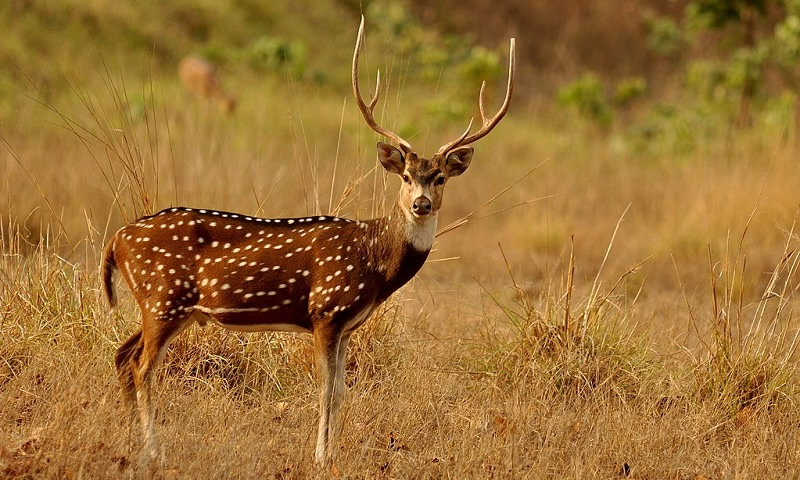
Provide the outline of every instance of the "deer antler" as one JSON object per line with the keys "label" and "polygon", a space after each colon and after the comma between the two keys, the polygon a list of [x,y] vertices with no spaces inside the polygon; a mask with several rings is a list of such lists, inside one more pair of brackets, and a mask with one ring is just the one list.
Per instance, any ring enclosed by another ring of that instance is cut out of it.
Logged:
{"label": "deer antler", "polygon": [[364,17],[362,16],[360,25],[353,59],[352,72],[352,81],[354,94],[359,107],[368,125],[375,131],[399,144],[402,150],[406,153],[412,152],[412,148],[410,144],[398,135],[378,125],[374,118],[373,114],[374,108],[379,98],[380,90],[380,70],[377,75],[375,93],[368,104],[365,103],[360,94],[358,83],[358,64],[362,42],[364,35]]}
{"label": "deer antler", "polygon": [[506,95],[503,104],[495,115],[489,119],[486,118],[484,105],[484,96],[486,81],[482,83],[479,95],[479,106],[482,122],[482,126],[476,133],[469,135],[472,123],[472,119],[467,129],[458,139],[442,146],[437,152],[445,156],[447,152],[459,146],[471,144],[489,133],[500,121],[504,116],[509,108],[513,89],[513,81],[515,69],[515,38],[510,38],[509,71]]}

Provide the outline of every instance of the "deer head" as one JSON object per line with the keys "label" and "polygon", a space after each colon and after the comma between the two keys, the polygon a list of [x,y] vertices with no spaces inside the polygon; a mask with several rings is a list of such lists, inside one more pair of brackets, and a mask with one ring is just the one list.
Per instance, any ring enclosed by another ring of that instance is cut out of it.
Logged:
{"label": "deer head", "polygon": [[428,217],[435,216],[441,206],[444,188],[450,178],[460,175],[469,167],[474,151],[470,144],[485,136],[497,125],[507,112],[512,97],[515,60],[515,38],[510,39],[509,70],[506,95],[503,103],[498,112],[491,118],[486,118],[484,104],[485,81],[481,87],[479,97],[479,107],[482,120],[481,128],[471,136],[472,119],[463,134],[453,141],[445,144],[430,158],[421,157],[416,153],[408,142],[395,133],[382,127],[375,121],[373,113],[380,94],[380,70],[377,75],[375,92],[369,103],[365,103],[361,96],[358,84],[358,63],[364,35],[364,19],[362,15],[353,59],[352,82],[356,101],[367,123],[373,130],[398,144],[399,148],[387,143],[378,142],[378,160],[388,172],[400,175],[403,181],[399,194],[398,203],[409,220],[423,221]]}

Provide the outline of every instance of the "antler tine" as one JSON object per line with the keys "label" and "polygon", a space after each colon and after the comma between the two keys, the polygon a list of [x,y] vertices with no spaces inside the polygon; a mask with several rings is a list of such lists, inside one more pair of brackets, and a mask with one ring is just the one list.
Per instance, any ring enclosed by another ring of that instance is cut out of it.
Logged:
{"label": "antler tine", "polygon": [[506,95],[503,103],[498,112],[492,118],[487,120],[485,115],[484,102],[485,82],[482,83],[479,95],[479,106],[482,122],[481,128],[476,132],[469,136],[465,136],[440,148],[439,153],[444,154],[448,151],[458,146],[467,145],[473,143],[487,134],[497,125],[507,112],[510,105],[513,89],[513,80],[515,72],[515,38],[510,38],[509,70]]}
{"label": "antler tine", "polygon": [[398,135],[378,125],[374,118],[373,113],[374,108],[378,101],[380,88],[380,72],[378,71],[375,93],[369,104],[366,104],[360,94],[358,83],[358,64],[362,43],[364,36],[364,17],[362,16],[353,58],[352,73],[352,82],[354,94],[358,105],[366,122],[373,130],[382,135],[397,143],[406,154],[413,150],[409,143]]}
{"label": "antler tine", "polygon": [[368,106],[371,112],[374,114],[374,108],[376,105],[380,96],[380,87],[381,81],[380,74],[380,70],[377,71],[376,81],[375,92]]}
{"label": "antler tine", "polygon": [[471,118],[467,128],[461,136],[455,140],[449,143],[442,146],[438,151],[438,153],[444,155],[450,150],[459,145],[467,136],[470,132],[475,117]]}
{"label": "antler tine", "polygon": [[482,83],[479,94],[479,109],[481,117],[482,124],[486,124],[487,120],[485,115],[484,100],[484,95],[486,83],[484,80]]}

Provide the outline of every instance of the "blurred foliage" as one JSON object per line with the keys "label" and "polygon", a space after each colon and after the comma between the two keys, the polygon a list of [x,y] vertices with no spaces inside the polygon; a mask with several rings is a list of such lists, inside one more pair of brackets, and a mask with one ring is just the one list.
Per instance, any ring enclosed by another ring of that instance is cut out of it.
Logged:
{"label": "blurred foliage", "polygon": [[774,2],[768,0],[694,0],[687,6],[687,18],[698,28],[707,28],[718,29],[732,23],[740,23],[749,13],[753,13],[764,16],[767,12],[767,5]]}
{"label": "blurred foliage", "polygon": [[683,47],[685,42],[683,33],[678,25],[673,19],[665,17],[650,17],[646,19],[647,32],[646,44],[649,49],[665,56],[672,56],[678,54]]}
{"label": "blurred foliage", "polygon": [[647,80],[642,77],[634,77],[632,78],[625,79],[618,84],[615,90],[614,97],[614,103],[619,106],[624,107],[629,105],[646,94],[648,87]]}
{"label": "blurred foliage", "polygon": [[[368,31],[364,67],[380,66],[390,92],[411,88],[422,107],[408,110],[397,129],[415,135],[426,125],[462,124],[476,109],[481,82],[487,81],[486,102],[489,110],[503,97],[508,47],[495,19],[486,19],[486,29],[497,33],[492,41],[484,30],[457,28],[467,23],[462,14],[449,19],[430,16],[442,6],[424,9],[412,1],[374,0],[331,0],[286,2],[191,0],[116,2],[112,0],[14,0],[0,3],[0,27],[4,32],[0,47],[0,121],[13,117],[19,91],[28,91],[33,84],[42,99],[66,98],[72,92],[69,82],[99,79],[104,69],[98,58],[127,78],[152,74],[158,81],[175,81],[175,65],[186,54],[197,54],[222,67],[225,80],[237,76],[266,80],[307,82],[339,91],[349,83],[349,59],[359,14],[365,14]],[[599,42],[562,57],[554,55],[531,69],[532,53],[523,49],[525,35],[519,35],[517,88],[514,101],[541,94],[568,112],[571,117],[619,134],[637,148],[652,144],[652,138],[664,138],[679,151],[694,144],[685,138],[697,134],[718,134],[734,123],[741,126],[761,124],[783,116],[788,105],[800,98],[800,0],[679,0],[670,8],[651,0],[645,8],[631,7],[635,17],[624,20],[634,24],[652,66],[630,58],[631,68],[611,72],[625,53],[603,52]],[[559,13],[557,35],[566,35],[564,25],[608,32],[614,12],[577,5]],[[549,10],[540,4],[517,3],[521,17]],[[576,58],[607,58],[609,67],[587,68],[588,62],[571,64]],[[515,32],[515,19],[503,18],[504,32]],[[720,121],[718,128],[702,127]],[[569,78],[563,72],[580,72]]]}
{"label": "blurred foliage", "polygon": [[[647,48],[680,61],[674,65],[682,80],[676,98],[670,101],[659,100],[628,120],[627,125],[622,125],[626,145],[636,150],[664,153],[685,153],[695,148],[702,139],[724,134],[731,125],[783,128],[794,118],[795,128],[800,136],[800,53],[800,0],[693,0],[688,2],[680,24],[671,18],[649,17],[644,19],[647,30]],[[618,84],[613,103],[606,100],[602,83],[596,76],[585,76],[563,88],[558,96],[563,104],[571,105],[593,120],[603,124],[615,118],[613,110],[630,106],[628,99],[638,98],[647,92],[646,80],[631,79]],[[712,53],[701,56],[697,52]]]}
{"label": "blurred foliage", "polygon": [[250,64],[257,68],[265,68],[277,72],[286,73],[296,78],[301,78],[305,70],[307,53],[307,50],[304,42],[297,40],[286,40],[281,38],[268,36],[262,36],[255,41],[249,51],[250,55]]}
{"label": "blurred foliage", "polygon": [[588,73],[583,75],[575,81],[559,89],[557,96],[558,100],[561,104],[576,110],[579,114],[593,121],[602,126],[609,126],[613,117],[611,106],[610,106],[605,86],[598,76],[592,73]]}
{"label": "blurred foliage", "polygon": [[[403,66],[403,75],[412,80],[418,79],[422,83],[437,83],[449,87],[427,102],[424,111],[431,116],[434,123],[439,123],[463,119],[471,104],[477,104],[477,96],[483,81],[492,86],[505,73],[504,64],[507,54],[503,48],[492,49],[479,45],[468,35],[444,35],[431,28],[424,27],[403,3],[380,0],[372,0],[366,10],[366,18],[378,31],[378,37],[391,46],[393,53],[408,59],[408,64]],[[487,105],[491,100],[493,88],[487,88]]]}

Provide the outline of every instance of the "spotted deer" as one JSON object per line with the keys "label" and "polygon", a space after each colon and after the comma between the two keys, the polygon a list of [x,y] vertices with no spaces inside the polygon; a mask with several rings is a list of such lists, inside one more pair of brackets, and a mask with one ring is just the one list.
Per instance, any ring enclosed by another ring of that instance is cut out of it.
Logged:
{"label": "spotted deer", "polygon": [[202,58],[191,55],[182,59],[178,66],[178,72],[179,78],[183,86],[188,90],[203,98],[214,100],[218,105],[221,111],[227,114],[232,114],[236,106],[236,100],[234,96],[229,95],[223,90],[218,71],[216,65]]}
{"label": "spotted deer", "polygon": [[489,133],[506,114],[511,100],[514,71],[514,38],[511,39],[507,90],[503,105],[491,119],[484,115],[483,86],[478,97],[483,126],[470,136],[472,123],[459,138],[442,146],[430,159],[418,156],[406,140],[377,124],[372,113],[380,94],[380,73],[372,100],[365,104],[358,86],[358,67],[365,26],[362,19],[353,57],[352,74],[353,92],[362,115],[372,129],[398,144],[399,148],[386,143],[377,143],[378,159],[385,169],[403,178],[399,193],[391,212],[380,218],[362,221],[324,215],[299,218],[263,218],[208,209],[171,208],[140,219],[118,230],[105,248],[102,269],[103,288],[112,307],[116,300],[112,275],[118,269],[132,292],[142,314],[142,327],[116,351],[115,362],[124,395],[132,407],[138,406],[146,454],[156,455],[150,388],[153,369],[161,361],[171,340],[195,322],[202,325],[210,322],[235,331],[283,331],[311,333],[319,389],[320,417],[314,458],[320,463],[328,462],[343,393],[346,348],[352,333],[362,325],[378,305],[411,279],[425,262],[433,243],[445,185],[449,179],[462,174],[469,167],[474,151],[469,145]]}

